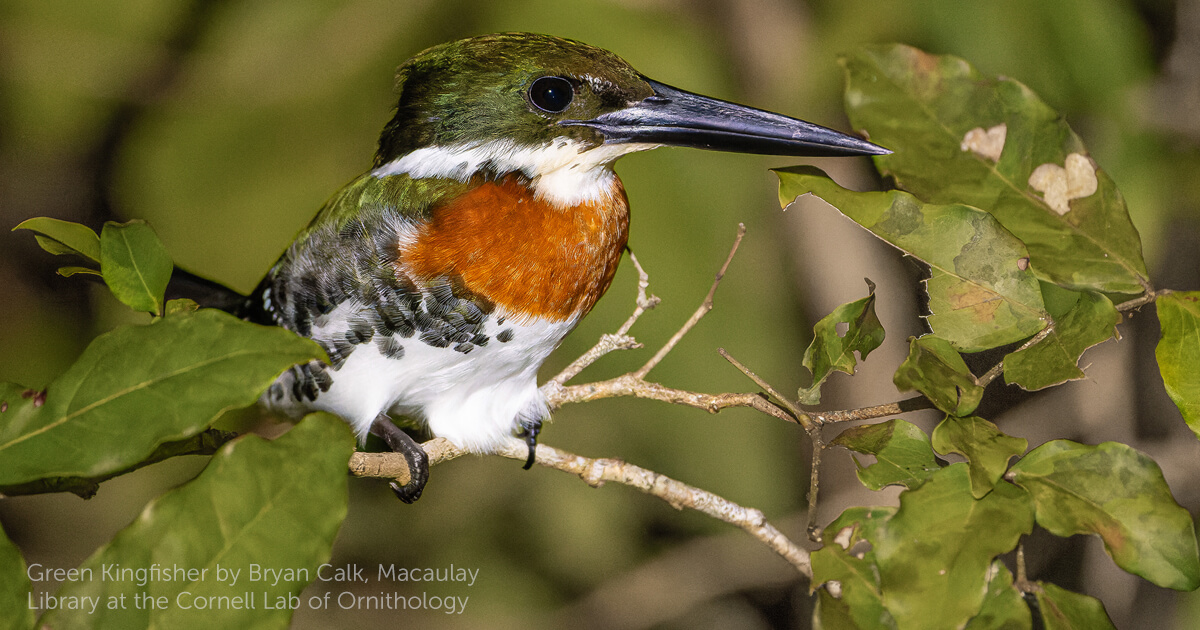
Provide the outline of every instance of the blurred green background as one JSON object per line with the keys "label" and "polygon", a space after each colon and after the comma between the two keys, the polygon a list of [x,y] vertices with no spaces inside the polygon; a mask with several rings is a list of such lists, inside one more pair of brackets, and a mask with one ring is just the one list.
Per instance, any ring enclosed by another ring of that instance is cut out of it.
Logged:
{"label": "blurred green background", "polygon": [[[99,226],[106,219],[146,218],[182,266],[247,292],[328,196],[369,166],[378,132],[390,116],[393,71],[406,57],[439,42],[492,31],[536,31],[574,38],[615,51],[652,78],[690,90],[763,107],[845,130],[837,55],[863,42],[898,41],[964,57],[986,73],[1019,78],[1066,116],[1126,195],[1157,285],[1196,290],[1200,270],[1200,8],[1194,0],[892,0],[402,0],[193,0],[3,0],[0,4],[0,352],[0,379],[41,387],[64,369],[93,336],[132,318],[103,289],[53,275],[54,262],[13,226],[31,216],[51,216]],[[730,527],[617,486],[594,490],[567,476],[494,458],[473,458],[438,467],[420,503],[402,506],[381,483],[351,481],[352,508],[334,551],[335,562],[479,568],[474,587],[409,585],[397,590],[471,597],[465,614],[301,611],[294,627],[334,627],[395,621],[430,628],[589,627],[739,628],[808,627],[807,585],[779,558]],[[715,392],[754,388],[714,352],[722,346],[786,392],[808,380],[799,364],[813,322],[839,303],[863,296],[863,275],[876,279],[889,340],[855,379],[835,375],[826,406],[853,407],[898,399],[889,381],[908,335],[919,334],[914,268],[816,203],[779,210],[771,168],[790,160],[668,149],[627,157],[618,164],[633,208],[632,245],[663,302],[631,331],[649,348],[608,356],[574,382],[607,378],[639,365],[696,309],[743,221],[749,233],[717,297],[717,307],[650,376],[673,387]],[[801,540],[809,453],[799,429],[744,410],[710,414],[647,401],[613,400],[562,409],[542,437],[546,443],[588,456],[621,458],[757,508]],[[1158,334],[1149,312],[1125,331],[1126,340],[1087,358],[1110,365],[1037,409],[1017,405],[1003,429],[1037,443],[1051,437],[1132,442],[1159,460],[1180,502],[1195,513],[1200,505],[1196,441],[1187,434],[1144,355]],[[106,484],[91,502],[64,495],[0,501],[0,521],[31,562],[73,567],[136,516],[150,498],[194,475],[204,461],[194,458],[161,464]],[[1107,569],[1098,542],[1071,540],[1031,560],[1032,574],[1102,598],[1118,626],[1200,628],[1200,603]],[[545,367],[550,375],[623,321],[633,307],[635,275],[626,262],[609,294]],[[894,501],[895,495],[858,492],[844,451],[826,457],[822,524],[850,505]],[[866,160],[811,160],[848,186],[878,186]],[[259,424],[256,411],[226,419],[231,427]]]}

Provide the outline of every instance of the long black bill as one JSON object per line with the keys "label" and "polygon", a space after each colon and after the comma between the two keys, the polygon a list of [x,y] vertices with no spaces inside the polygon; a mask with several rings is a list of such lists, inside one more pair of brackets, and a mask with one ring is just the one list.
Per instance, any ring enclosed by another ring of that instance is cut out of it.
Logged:
{"label": "long black bill", "polygon": [[858,138],[794,118],[692,93],[647,79],[655,94],[634,105],[587,120],[566,120],[559,124],[590,127],[600,132],[609,143],[646,143],[745,153],[796,156],[849,156],[890,154],[889,150]]}

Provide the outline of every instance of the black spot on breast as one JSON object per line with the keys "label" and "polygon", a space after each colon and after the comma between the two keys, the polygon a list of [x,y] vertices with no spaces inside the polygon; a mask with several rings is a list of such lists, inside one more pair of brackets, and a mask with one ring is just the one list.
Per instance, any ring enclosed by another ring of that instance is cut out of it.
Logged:
{"label": "black spot on breast", "polygon": [[[371,340],[374,335],[375,328],[371,320],[361,315],[350,318],[347,323],[349,328],[345,334],[346,340],[353,344],[364,344]],[[371,311],[364,311],[364,313],[370,313],[373,319],[374,313]]]}
{"label": "black spot on breast", "polygon": [[330,359],[332,369],[336,370],[340,369],[355,348],[353,344],[342,337],[332,339],[328,343],[322,344],[325,348]]}
{"label": "black spot on breast", "polygon": [[404,338],[409,338],[414,334],[415,330],[412,311],[407,304],[400,304],[392,302],[381,302],[375,305],[376,319],[376,331],[381,335],[388,337],[397,334]]}
{"label": "black spot on breast", "polygon": [[382,355],[390,359],[401,359],[404,355],[404,348],[402,344],[393,337],[392,336],[381,337],[376,340],[376,344],[379,351]]}
{"label": "black spot on breast", "polygon": [[506,343],[512,339],[514,334],[512,329],[510,328],[502,331],[496,335],[496,339],[502,343]]}
{"label": "black spot on breast", "polygon": [[332,376],[328,372],[324,364],[313,362],[311,370],[313,379],[321,392],[327,392],[333,384]]}
{"label": "black spot on breast", "polygon": [[421,334],[419,339],[423,342],[433,347],[442,348],[447,347],[450,343],[446,336],[435,330],[427,330]]}
{"label": "black spot on breast", "polygon": [[293,377],[292,394],[296,401],[302,402],[306,399],[311,402],[316,400],[320,393],[327,391],[332,386],[333,380],[323,364],[314,362],[292,367],[291,372]]}
{"label": "black spot on breast", "polygon": [[437,317],[443,317],[454,311],[458,304],[459,300],[454,294],[452,285],[446,279],[433,282],[427,288],[428,293],[425,300],[425,308],[430,315]]}
{"label": "black spot on breast", "polygon": [[463,342],[455,345],[453,349],[458,352],[465,354],[469,352],[474,349],[474,345],[470,343]]}

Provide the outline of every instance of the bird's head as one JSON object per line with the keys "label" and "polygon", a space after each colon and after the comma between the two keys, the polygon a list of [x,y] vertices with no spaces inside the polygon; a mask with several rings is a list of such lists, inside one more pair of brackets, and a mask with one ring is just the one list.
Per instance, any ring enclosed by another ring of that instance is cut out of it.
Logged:
{"label": "bird's head", "polygon": [[381,135],[375,166],[386,171],[421,176],[448,176],[463,180],[481,170],[497,174],[520,172],[535,180],[565,167],[578,172],[607,167],[625,153],[667,145],[749,153],[798,156],[881,155],[889,151],[863,140],[800,120],[688,92],[648,79],[612,52],[571,40],[523,32],[481,36],[442,44],[419,53],[400,68],[397,81],[399,96],[395,114]]}

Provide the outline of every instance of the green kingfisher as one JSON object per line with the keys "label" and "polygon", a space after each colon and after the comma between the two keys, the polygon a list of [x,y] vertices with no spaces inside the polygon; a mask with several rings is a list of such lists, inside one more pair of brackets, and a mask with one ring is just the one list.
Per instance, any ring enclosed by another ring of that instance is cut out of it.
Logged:
{"label": "green kingfisher", "polygon": [[285,327],[322,345],[331,362],[302,364],[283,374],[262,397],[267,406],[293,415],[323,409],[344,418],[363,440],[371,432],[408,458],[411,483],[393,488],[406,503],[418,499],[429,475],[425,452],[390,419],[402,414],[470,452],[486,453],[513,436],[524,437],[529,447],[528,469],[548,407],[535,379],[540,365],[608,289],[626,246],[630,207],[613,163],[623,155],[666,145],[788,156],[851,156],[889,153],[869,142],[797,119],[691,93],[646,78],[614,53],[575,41],[537,34],[508,33],[480,36],[435,46],[416,55],[398,70],[396,112],[382,131],[372,168],[333,196],[235,312],[249,320]]}

